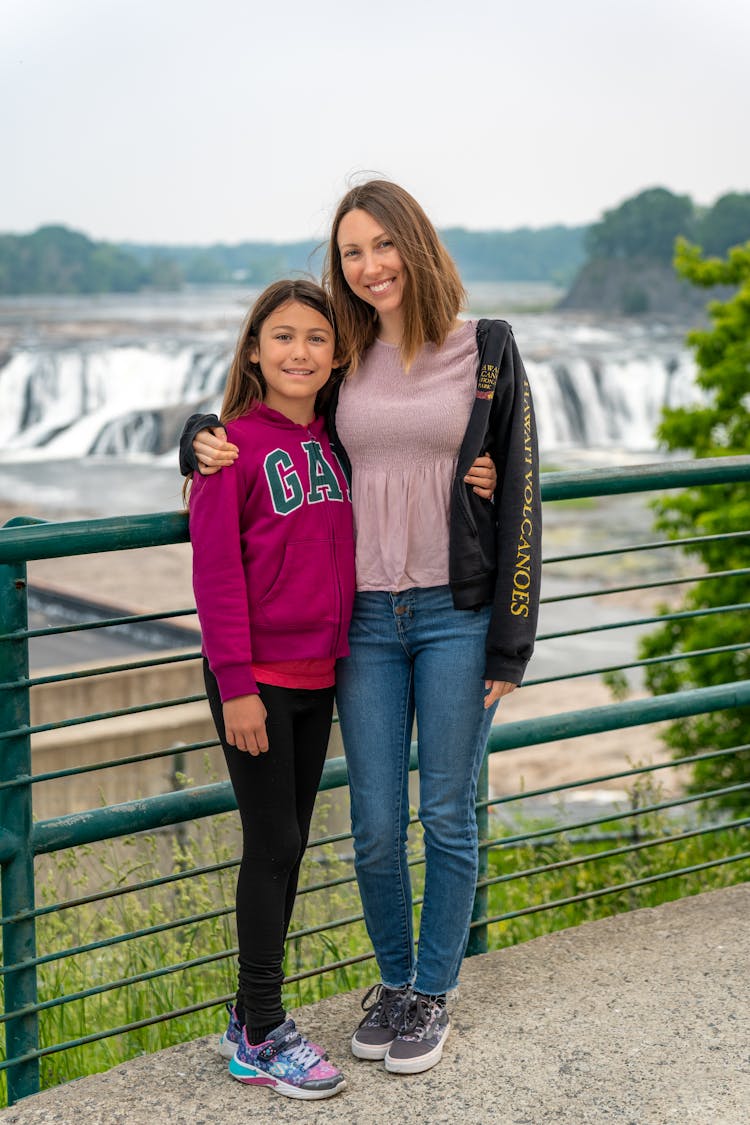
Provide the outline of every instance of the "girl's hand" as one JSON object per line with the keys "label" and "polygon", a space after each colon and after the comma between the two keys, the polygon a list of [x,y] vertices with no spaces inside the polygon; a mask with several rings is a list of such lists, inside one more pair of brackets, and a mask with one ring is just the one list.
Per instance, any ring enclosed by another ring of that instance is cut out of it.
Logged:
{"label": "girl's hand", "polygon": [[485,683],[486,694],[484,702],[484,709],[487,709],[503,697],[516,689],[517,685],[510,682],[486,680]]}
{"label": "girl's hand", "polygon": [[254,756],[267,752],[269,747],[266,729],[266,710],[258,694],[251,694],[234,698],[223,703],[223,707],[226,741],[240,750],[248,752]]}
{"label": "girl's hand", "polygon": [[489,455],[485,454],[476,459],[464,479],[466,483],[473,486],[473,491],[481,497],[488,500],[492,499],[497,483],[497,473],[494,463]]}
{"label": "girl's hand", "polygon": [[237,446],[227,441],[226,430],[221,426],[213,429],[207,428],[200,431],[193,440],[192,447],[198,462],[198,471],[203,475],[212,475],[224,467],[232,465],[237,458],[239,451]]}

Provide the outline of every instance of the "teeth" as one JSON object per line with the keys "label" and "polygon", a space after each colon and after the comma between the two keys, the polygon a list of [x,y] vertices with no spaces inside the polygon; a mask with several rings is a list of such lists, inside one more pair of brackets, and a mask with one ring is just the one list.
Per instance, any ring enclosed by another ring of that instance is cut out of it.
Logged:
{"label": "teeth", "polygon": [[392,280],[388,280],[381,283],[376,284],[369,287],[372,293],[379,293],[385,290],[392,284]]}

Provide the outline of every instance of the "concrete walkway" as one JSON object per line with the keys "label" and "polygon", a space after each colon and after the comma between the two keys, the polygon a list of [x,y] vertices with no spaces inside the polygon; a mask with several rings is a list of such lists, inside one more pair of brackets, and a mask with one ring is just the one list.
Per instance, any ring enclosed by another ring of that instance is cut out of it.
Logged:
{"label": "concrete walkway", "polygon": [[359,1016],[360,993],[342,994],[303,1010],[299,1021],[306,1034],[327,1046],[333,1059],[344,1067],[349,1085],[340,1095],[322,1102],[295,1102],[262,1089],[249,1089],[229,1079],[213,1037],[190,1042],[42,1093],[0,1113],[1,1125],[227,1125],[250,1122],[350,1125],[418,1123],[444,1125],[746,1125],[750,1116],[750,883],[587,924],[466,961],[462,974],[461,996],[454,1006],[452,1031],[441,1065],[422,1075],[400,1077],[387,1074],[381,1065],[353,1060],[347,1043]]}

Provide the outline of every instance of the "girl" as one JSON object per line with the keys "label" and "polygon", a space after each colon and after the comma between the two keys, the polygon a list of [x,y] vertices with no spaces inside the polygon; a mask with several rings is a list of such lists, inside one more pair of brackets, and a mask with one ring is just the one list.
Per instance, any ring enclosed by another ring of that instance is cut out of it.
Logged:
{"label": "girl", "polygon": [[[510,327],[505,321],[461,321],[457,318],[465,296],[456,268],[418,202],[396,184],[374,179],[346,193],[334,216],[324,278],[337,316],[341,356],[349,371],[329,409],[329,432],[337,450],[350,461],[356,537],[357,591],[349,636],[350,654],[337,664],[337,703],[349,772],[356,869],[367,925],[382,979],[363,1000],[365,1014],[351,1041],[358,1058],[383,1060],[388,1071],[407,1074],[426,1070],[439,1062],[450,1027],[445,995],[456,986],[469,932],[478,861],[475,807],[477,779],[496,703],[519,684],[533,649],[539,597],[541,520],[535,428],[530,390]],[[425,880],[417,957],[414,950],[411,884],[406,852],[409,748],[415,715],[418,731],[421,821],[425,840]],[[207,417],[192,420],[183,437],[183,458],[209,472],[232,463],[234,452]],[[477,454],[488,449],[498,470],[494,502],[466,484],[478,482],[465,472]]]}
{"label": "girl", "polygon": [[194,479],[189,500],[195,598],[202,631],[206,689],[242,820],[243,852],[237,886],[236,911],[239,949],[239,987],[220,1049],[229,1059],[229,1074],[246,1084],[270,1086],[280,1094],[303,1099],[328,1098],[344,1088],[344,1078],[317,1046],[308,1042],[285,1015],[281,998],[283,950],[331,726],[335,660],[347,654],[347,634],[354,591],[354,564],[350,497],[345,474],[331,451],[324,424],[314,409],[337,361],[334,321],[324,291],[308,281],[279,281],[261,294],[243,326],[229,374],[221,417],[238,455],[234,472]]}

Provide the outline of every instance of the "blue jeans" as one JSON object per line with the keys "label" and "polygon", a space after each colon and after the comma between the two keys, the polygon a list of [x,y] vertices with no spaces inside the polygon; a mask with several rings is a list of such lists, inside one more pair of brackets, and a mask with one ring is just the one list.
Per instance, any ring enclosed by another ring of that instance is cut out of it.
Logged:
{"label": "blue jeans", "polygon": [[[384,984],[395,989],[411,982],[420,993],[440,994],[455,986],[467,943],[478,867],[478,839],[475,810],[477,781],[494,709],[483,710],[485,646],[490,610],[456,611],[448,587],[413,588],[398,594],[358,592],[349,637],[351,655],[337,662],[337,702],[350,779],[355,865],[367,926]],[[412,728],[415,712],[418,731],[420,796],[419,815],[424,831],[426,869],[418,954],[414,952],[411,886],[406,847],[409,814],[408,765]]]}

